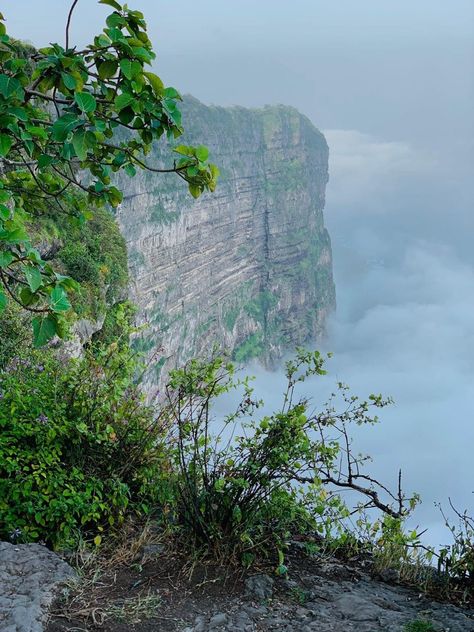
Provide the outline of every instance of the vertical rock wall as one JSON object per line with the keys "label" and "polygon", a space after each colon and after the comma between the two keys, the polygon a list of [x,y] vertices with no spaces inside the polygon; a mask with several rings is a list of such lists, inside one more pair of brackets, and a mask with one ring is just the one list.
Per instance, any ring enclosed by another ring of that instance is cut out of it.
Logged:
{"label": "vertical rock wall", "polygon": [[[217,190],[195,201],[189,196],[185,183],[175,175],[165,176],[139,172],[135,178],[120,182],[126,194],[118,218],[128,245],[132,300],[139,305],[141,322],[148,324],[138,343],[146,351],[162,348],[148,380],[157,384],[170,368],[192,356],[209,353],[214,344],[232,351],[235,359],[243,362],[257,356],[270,363],[284,351],[322,334],[326,316],[335,306],[330,240],[323,221],[325,189],[328,178],[328,148],[324,136],[302,115],[292,108],[279,106],[260,109],[208,107],[188,97],[183,108],[183,120],[187,133],[183,142],[206,144],[222,173]],[[161,162],[162,156],[158,151],[149,162]]]}

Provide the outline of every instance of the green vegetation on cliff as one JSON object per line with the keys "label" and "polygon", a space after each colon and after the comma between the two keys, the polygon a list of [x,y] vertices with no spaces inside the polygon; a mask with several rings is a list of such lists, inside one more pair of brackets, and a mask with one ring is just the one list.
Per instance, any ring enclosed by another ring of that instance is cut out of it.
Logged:
{"label": "green vegetation on cliff", "polygon": [[[74,281],[54,267],[52,259],[36,247],[38,235],[33,228],[45,211],[58,217],[69,215],[81,230],[67,236],[78,241],[64,245],[61,261],[85,283],[91,285],[115,258],[93,262],[94,252],[99,253],[89,229],[82,230],[83,223],[93,217],[92,208],[117,207],[122,200],[122,192],[111,182],[111,174],[121,171],[133,177],[139,168],[160,173],[174,173],[187,182],[190,194],[196,198],[204,191],[215,190],[218,168],[208,162],[209,151],[203,146],[194,147],[182,144],[173,147],[175,159],[169,167],[152,166],[145,160],[153,144],[164,135],[174,139],[181,135],[181,114],[177,106],[181,98],[175,88],[165,88],[161,79],[147,68],[155,57],[142,13],[121,5],[114,0],[100,0],[114,9],[108,17],[102,33],[83,49],[70,45],[69,38],[70,23],[76,2],[72,3],[67,23],[65,47],[55,44],[36,50],[9,39],[3,17],[0,13],[0,156],[2,164],[0,174],[0,313],[11,300],[31,313],[35,346],[40,347],[56,335],[64,337],[66,330],[66,315],[72,307],[66,293],[78,287]],[[108,270],[112,286],[118,282],[122,273]],[[104,215],[96,215],[96,223],[104,223]],[[123,129],[130,131],[129,135],[119,134]],[[61,235],[66,235],[63,223]]]}

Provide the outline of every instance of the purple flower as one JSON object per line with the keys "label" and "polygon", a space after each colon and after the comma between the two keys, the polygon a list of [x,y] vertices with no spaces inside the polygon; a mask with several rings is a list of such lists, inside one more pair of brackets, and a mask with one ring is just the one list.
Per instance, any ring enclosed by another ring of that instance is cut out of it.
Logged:
{"label": "purple flower", "polygon": [[43,413],[42,413],[37,417],[36,421],[37,421],[43,425],[45,425],[48,421],[48,417]]}
{"label": "purple flower", "polygon": [[0,400],[3,399],[4,395],[4,392],[1,388],[0,390]]}

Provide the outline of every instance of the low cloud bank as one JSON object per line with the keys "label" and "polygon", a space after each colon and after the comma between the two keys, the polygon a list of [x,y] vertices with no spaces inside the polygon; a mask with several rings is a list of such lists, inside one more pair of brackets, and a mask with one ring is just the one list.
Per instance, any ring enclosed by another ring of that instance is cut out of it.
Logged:
{"label": "low cloud bank", "polygon": [[[415,513],[413,522],[429,529],[424,538],[426,542],[437,545],[451,540],[434,502],[439,501],[447,508],[449,496],[459,509],[474,512],[472,457],[474,442],[474,268],[471,250],[464,248],[465,230],[471,220],[469,207],[463,205],[469,185],[454,170],[455,163],[404,142],[379,141],[358,131],[326,131],[330,150],[330,173],[326,217],[333,243],[338,309],[329,324],[327,340],[317,346],[334,352],[327,377],[310,380],[301,393],[312,398],[315,405],[322,405],[338,379],[348,383],[355,394],[365,397],[374,392],[394,397],[395,405],[382,411],[380,424],[374,427],[356,428],[353,433],[356,449],[374,457],[368,467],[373,475],[396,488],[398,468],[403,469],[405,490],[420,492],[423,501]],[[269,410],[278,406],[284,383],[283,371],[273,373],[252,366],[250,372],[256,375],[255,392],[266,401]]]}

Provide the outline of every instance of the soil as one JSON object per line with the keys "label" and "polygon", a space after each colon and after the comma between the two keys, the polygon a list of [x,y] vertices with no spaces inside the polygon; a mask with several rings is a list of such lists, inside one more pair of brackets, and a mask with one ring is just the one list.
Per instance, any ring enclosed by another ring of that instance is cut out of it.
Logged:
{"label": "soil", "polygon": [[[474,609],[436,602],[409,587],[384,582],[370,575],[370,562],[359,560],[349,562],[332,558],[307,557],[297,548],[290,553],[288,561],[289,573],[287,578],[275,578],[274,567],[263,568],[251,574],[254,579],[262,578],[272,586],[269,598],[262,599],[248,591],[248,576],[224,566],[201,562],[192,565],[189,560],[179,555],[160,552],[156,557],[106,570],[99,579],[58,600],[53,609],[45,632],[204,632],[224,630],[230,632],[272,631],[319,632],[388,632],[405,631],[408,623],[416,620],[429,621],[433,627],[419,628],[430,632],[474,632]],[[155,600],[149,608],[142,606],[147,597]],[[123,604],[128,604],[128,610],[123,610]]]}

